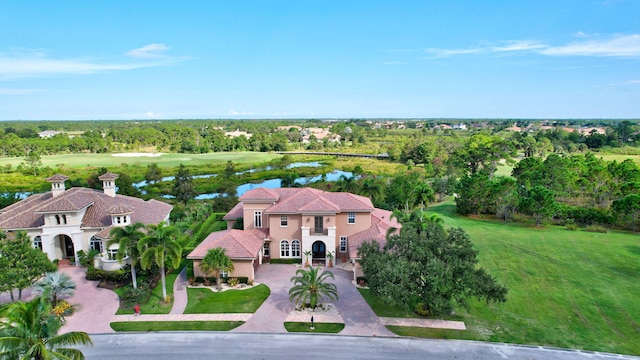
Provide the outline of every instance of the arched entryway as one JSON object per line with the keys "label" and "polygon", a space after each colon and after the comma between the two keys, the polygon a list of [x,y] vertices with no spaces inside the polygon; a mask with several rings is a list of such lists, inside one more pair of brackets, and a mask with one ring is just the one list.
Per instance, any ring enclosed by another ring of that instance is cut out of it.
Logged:
{"label": "arched entryway", "polygon": [[62,257],[66,259],[75,259],[75,251],[73,241],[69,236],[65,235],[58,235],[59,244],[60,248],[62,251]]}
{"label": "arched entryway", "polygon": [[326,246],[324,242],[322,241],[315,241],[312,245],[312,260],[317,261],[324,261],[326,256]]}

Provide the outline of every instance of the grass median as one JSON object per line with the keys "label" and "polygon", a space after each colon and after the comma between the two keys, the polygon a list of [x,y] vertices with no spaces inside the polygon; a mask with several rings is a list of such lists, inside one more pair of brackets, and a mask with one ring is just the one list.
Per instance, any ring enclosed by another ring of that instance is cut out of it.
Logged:
{"label": "grass median", "polygon": [[254,313],[266,299],[270,295],[270,290],[264,283],[248,289],[238,290],[229,290],[222,292],[214,292],[207,288],[188,288],[188,304],[184,312],[186,314],[204,314],[227,313]]}
{"label": "grass median", "polygon": [[309,333],[339,333],[344,329],[345,325],[344,323],[314,323],[314,327],[315,328],[311,329],[311,323],[307,322],[285,322],[284,325],[288,332]]}
{"label": "grass median", "polygon": [[141,321],[139,322],[112,322],[110,325],[112,329],[118,332],[133,332],[156,331],[229,331],[243,324],[243,321],[182,321],[178,322],[164,321]]}

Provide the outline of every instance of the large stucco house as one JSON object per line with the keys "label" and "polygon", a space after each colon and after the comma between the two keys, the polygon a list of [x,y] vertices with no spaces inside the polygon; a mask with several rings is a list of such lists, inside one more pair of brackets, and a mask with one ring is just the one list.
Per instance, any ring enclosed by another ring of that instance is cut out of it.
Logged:
{"label": "large stucco house", "polygon": [[[354,276],[360,275],[359,270],[357,249],[363,242],[375,240],[384,245],[388,231],[391,227],[398,229],[402,226],[394,219],[390,219],[391,212],[375,208],[369,198],[344,192],[327,192],[311,188],[287,188],[273,189],[258,188],[249,191],[239,198],[240,202],[223,217],[228,223],[228,230],[211,233],[187,258],[193,259],[195,276],[204,276],[199,267],[200,262],[209,249],[220,247],[224,248],[234,264],[234,271],[228,275],[253,279],[255,270],[263,261],[271,259],[300,259],[300,264],[305,262],[305,250],[311,253],[310,262],[327,265],[329,261],[328,252],[334,256],[334,263],[350,263],[354,272]],[[232,229],[235,223],[242,220],[243,230]]]}
{"label": "large stucco house", "polygon": [[105,270],[117,270],[123,265],[115,259],[117,244],[107,248],[110,232],[113,227],[129,225],[138,222],[145,224],[157,224],[163,221],[168,221],[172,206],[166,203],[155,200],[146,201],[138,198],[116,194],[116,184],[117,174],[107,173],[99,177],[103,184],[103,191],[79,187],[65,189],[65,182],[69,177],[58,174],[45,179],[52,185],[50,192],[32,195],[27,198],[0,210],[0,228],[9,233],[20,230],[25,230],[33,241],[33,246],[42,250],[51,260],[72,259],[78,264],[78,250],[96,249],[102,254],[97,262],[99,267]]}

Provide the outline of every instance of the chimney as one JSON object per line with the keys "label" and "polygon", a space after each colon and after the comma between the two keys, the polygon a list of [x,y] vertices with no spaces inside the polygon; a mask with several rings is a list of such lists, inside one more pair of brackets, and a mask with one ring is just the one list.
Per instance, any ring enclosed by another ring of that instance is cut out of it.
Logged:
{"label": "chimney", "polygon": [[46,181],[51,183],[52,185],[52,193],[53,197],[59,196],[60,195],[65,192],[65,181],[70,178],[66,176],[61,174],[56,174],[46,179]]}
{"label": "chimney", "polygon": [[103,186],[104,194],[105,194],[111,197],[115,197],[116,193],[116,188],[115,181],[118,177],[118,175],[116,174],[108,172],[98,177],[103,182]]}

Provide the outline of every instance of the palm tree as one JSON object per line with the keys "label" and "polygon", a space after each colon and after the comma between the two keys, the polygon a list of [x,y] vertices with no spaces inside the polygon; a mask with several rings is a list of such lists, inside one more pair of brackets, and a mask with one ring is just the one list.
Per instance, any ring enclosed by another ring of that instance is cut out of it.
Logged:
{"label": "palm tree", "polygon": [[200,268],[203,273],[209,275],[215,272],[216,278],[216,286],[219,291],[221,288],[221,282],[220,275],[221,271],[229,272],[233,271],[234,267],[232,262],[230,258],[225,254],[225,249],[219,247],[214,249],[209,249],[207,253],[203,259],[200,264]]}
{"label": "palm tree", "polygon": [[344,174],[339,177],[338,183],[337,181],[338,188],[340,191],[353,193],[357,190],[357,185],[356,180],[354,176],[348,177]]}
{"label": "palm tree", "polygon": [[136,268],[140,254],[138,250],[138,241],[145,235],[140,229],[144,228],[145,224],[138,222],[133,224],[122,227],[114,227],[110,232],[111,239],[107,244],[107,248],[117,243],[119,246],[116,256],[118,261],[122,261],[127,255],[130,257],[131,265],[131,272],[133,288],[137,288],[137,283]]}
{"label": "palm tree", "polygon": [[84,359],[84,355],[79,350],[67,347],[77,345],[91,345],[92,341],[86,332],[71,332],[59,335],[57,334],[62,326],[62,320],[51,312],[51,305],[41,298],[37,297],[28,302],[15,302],[4,307],[0,317],[0,359],[33,359],[37,360],[52,359]]}
{"label": "palm tree", "polygon": [[326,270],[319,274],[320,268],[311,266],[308,270],[300,269],[296,271],[296,275],[290,279],[295,284],[289,291],[289,300],[297,303],[303,306],[307,305],[311,308],[317,307],[318,301],[326,297],[337,301],[338,297],[337,288],[335,284],[326,282],[328,278],[334,279],[334,274]]}
{"label": "palm tree", "polygon": [[176,240],[177,228],[171,226],[167,226],[162,221],[159,225],[148,225],[148,235],[138,241],[138,249],[141,253],[140,262],[143,269],[148,269],[155,263],[160,269],[163,294],[163,300],[167,300],[166,288],[165,269],[167,265],[174,269],[179,268],[182,253],[182,249],[180,245]]}
{"label": "palm tree", "polygon": [[422,208],[427,205],[431,202],[435,201],[435,196],[434,192],[432,188],[429,184],[425,183],[418,183],[414,188],[412,192],[412,204],[415,208],[415,206],[420,206],[422,210]]}
{"label": "palm tree", "polygon": [[383,195],[383,188],[380,182],[377,178],[373,177],[368,177],[363,180],[360,189],[359,194],[369,197],[374,203]]}
{"label": "palm tree", "polygon": [[42,296],[51,302],[52,306],[56,306],[59,298],[67,296],[72,296],[76,287],[76,285],[72,278],[68,274],[61,272],[47,272],[43,278],[34,285],[33,290],[34,294],[40,295]]}

